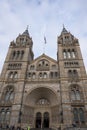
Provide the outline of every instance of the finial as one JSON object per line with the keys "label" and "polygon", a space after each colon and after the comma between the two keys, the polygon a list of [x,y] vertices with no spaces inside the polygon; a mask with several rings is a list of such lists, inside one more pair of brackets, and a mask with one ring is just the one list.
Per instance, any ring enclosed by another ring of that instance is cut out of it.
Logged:
{"label": "finial", "polygon": [[28,35],[29,37],[28,26],[27,24],[26,30],[23,32],[23,35]]}
{"label": "finial", "polygon": [[63,23],[63,28],[65,28],[64,24]]}
{"label": "finial", "polygon": [[28,24],[26,30],[28,30],[29,26]]}

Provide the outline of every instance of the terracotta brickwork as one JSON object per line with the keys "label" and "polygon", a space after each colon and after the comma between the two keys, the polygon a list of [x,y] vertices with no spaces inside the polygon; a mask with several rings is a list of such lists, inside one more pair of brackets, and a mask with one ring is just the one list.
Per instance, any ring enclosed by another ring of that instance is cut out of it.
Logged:
{"label": "terracotta brickwork", "polygon": [[3,67],[0,78],[0,121],[2,125],[6,125],[6,124],[25,127],[29,124],[31,128],[52,128],[56,129],[60,127],[63,128],[70,126],[74,123],[79,126],[87,124],[87,77],[83,60],[78,39],[77,39],[69,32],[63,26],[63,29],[60,35],[57,40],[57,47],[58,45],[57,53],[57,57],[58,61],[44,54],[35,59],[34,58],[33,47],[33,43],[32,38],[31,38],[27,29],[20,35],[16,38],[16,42],[12,41],[10,44],[6,58]]}

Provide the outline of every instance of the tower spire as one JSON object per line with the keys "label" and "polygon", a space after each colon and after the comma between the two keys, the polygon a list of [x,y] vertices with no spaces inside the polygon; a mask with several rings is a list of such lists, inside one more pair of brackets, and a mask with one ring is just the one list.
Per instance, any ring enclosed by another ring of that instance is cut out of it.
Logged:
{"label": "tower spire", "polygon": [[28,24],[26,30],[28,30],[29,26]]}
{"label": "tower spire", "polygon": [[63,28],[65,28],[64,24],[63,23]]}
{"label": "tower spire", "polygon": [[62,33],[68,33],[68,32],[65,27],[63,23],[63,26]]}
{"label": "tower spire", "polygon": [[23,35],[25,35],[29,36],[29,34],[28,29],[29,25],[27,25],[26,29],[23,33]]}

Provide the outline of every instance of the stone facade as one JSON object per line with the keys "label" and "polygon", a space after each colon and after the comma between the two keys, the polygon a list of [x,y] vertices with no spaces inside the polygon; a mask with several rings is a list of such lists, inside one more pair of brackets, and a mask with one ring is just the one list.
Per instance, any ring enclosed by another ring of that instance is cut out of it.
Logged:
{"label": "stone facade", "polygon": [[86,126],[87,122],[87,77],[80,48],[78,39],[77,39],[69,32],[63,27],[61,34],[58,38],[57,43],[58,49],[57,56],[57,60],[53,59],[45,54],[43,54],[34,60],[34,55],[32,50],[33,44],[32,38],[30,36],[27,29],[20,35],[16,38],[16,42],[12,41],[10,44],[3,68],[1,73],[0,82],[0,121],[3,125],[7,124],[12,125],[16,125],[14,126],[20,125],[24,127],[28,126],[29,124],[31,128],[52,128],[56,129],[60,127],[60,125],[62,129],[68,126],[71,126],[73,123],[79,126],[83,126],[82,125]]}

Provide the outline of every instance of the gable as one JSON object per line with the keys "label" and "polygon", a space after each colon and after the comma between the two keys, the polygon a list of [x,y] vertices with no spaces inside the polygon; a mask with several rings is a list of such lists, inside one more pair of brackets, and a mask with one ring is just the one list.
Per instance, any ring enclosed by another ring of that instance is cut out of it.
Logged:
{"label": "gable", "polygon": [[40,71],[38,70],[44,71],[48,71],[52,68],[54,68],[58,69],[58,66],[57,61],[50,57],[44,54],[42,54],[42,55],[38,57],[29,64],[29,68],[33,70],[35,67],[35,70]]}

